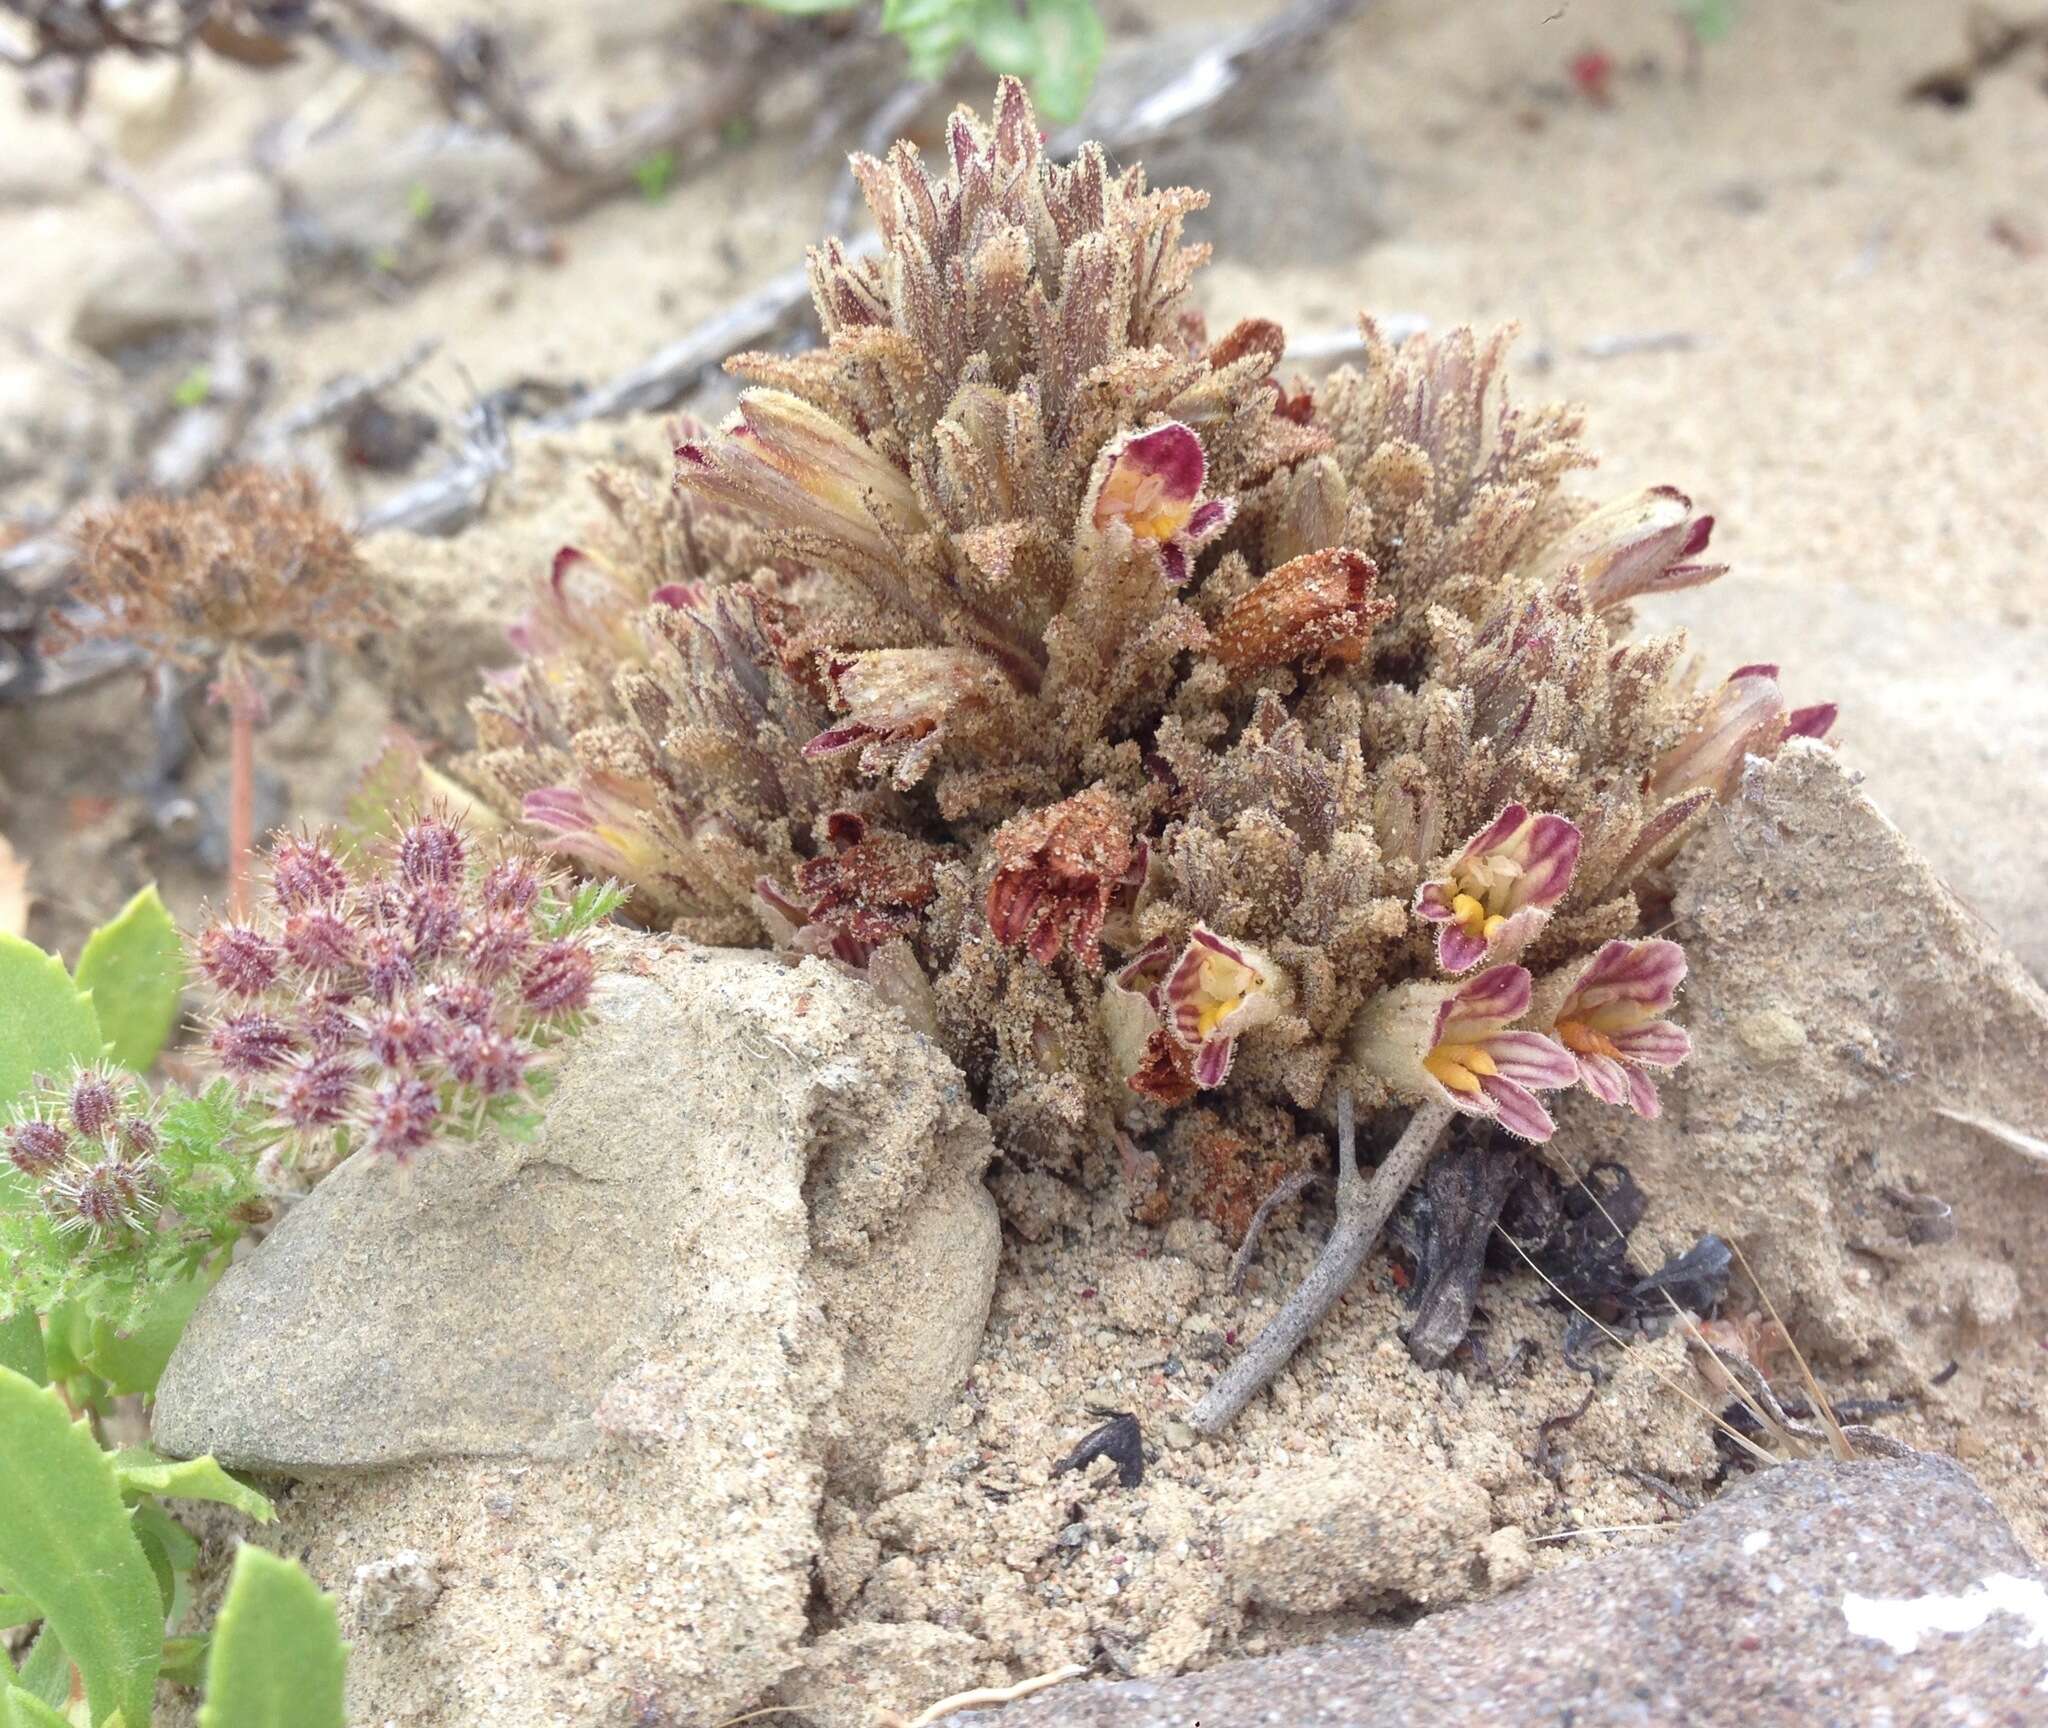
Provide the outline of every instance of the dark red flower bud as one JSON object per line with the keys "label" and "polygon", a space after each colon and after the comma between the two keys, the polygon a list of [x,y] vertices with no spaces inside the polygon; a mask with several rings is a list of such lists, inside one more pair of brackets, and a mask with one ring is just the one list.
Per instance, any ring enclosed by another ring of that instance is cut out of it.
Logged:
{"label": "dark red flower bud", "polygon": [[517,970],[535,943],[530,917],[524,912],[496,912],[488,915],[468,931],[465,946],[465,956],[469,969],[480,981],[491,983]]}
{"label": "dark red flower bud", "polygon": [[69,1155],[71,1143],[69,1134],[58,1124],[38,1117],[10,1124],[4,1131],[10,1162],[21,1172],[33,1179],[39,1179],[65,1162]]}
{"label": "dark red flower bud", "polygon": [[353,1101],[360,1076],[355,1064],[338,1055],[323,1055],[296,1064],[279,1089],[276,1102],[279,1115],[294,1128],[305,1129],[330,1126],[341,1121]]}
{"label": "dark red flower bud", "polygon": [[438,986],[428,994],[428,1009],[439,1021],[450,1026],[487,1027],[495,1015],[496,999],[492,992],[481,985],[468,981],[455,981]]}
{"label": "dark red flower bud", "polygon": [[256,930],[241,925],[223,924],[211,927],[200,935],[197,952],[197,965],[210,984],[227,995],[248,997],[260,994],[276,983],[281,958],[276,946]]}
{"label": "dark red flower bud", "polygon": [[388,1068],[411,1067],[428,1060],[438,1049],[438,1035],[435,1025],[422,1016],[400,1008],[392,1008],[370,1016],[364,1029],[366,1047],[379,1065]]}
{"label": "dark red flower bud", "polygon": [[573,940],[559,939],[545,943],[525,969],[521,981],[521,995],[527,1006],[541,1016],[580,1012],[588,1005],[596,977],[596,962],[588,950]]}
{"label": "dark red flower bud", "polygon": [[314,906],[331,906],[342,898],[349,886],[345,868],[332,850],[317,841],[296,836],[279,842],[272,851],[271,893],[276,904],[288,913]]}
{"label": "dark red flower bud", "polygon": [[409,825],[400,835],[396,854],[400,877],[409,887],[452,887],[461,881],[468,849],[462,832],[451,823],[426,817]]}
{"label": "dark red flower bud", "polygon": [[258,1009],[225,1018],[212,1029],[210,1045],[223,1070],[233,1078],[245,1080],[278,1067],[295,1053],[296,1043],[289,1029],[277,1017]]}
{"label": "dark red flower bud", "polygon": [[362,1113],[363,1144],[374,1155],[388,1157],[403,1163],[432,1140],[440,1117],[439,1101],[434,1087],[414,1077],[401,1077],[373,1090]]}
{"label": "dark red flower bud", "polygon": [[366,991],[376,1001],[387,1004],[413,989],[419,979],[410,947],[402,937],[388,930],[377,930],[363,944],[362,966]]}
{"label": "dark red flower bud", "polygon": [[528,913],[539,899],[542,881],[533,866],[523,858],[509,858],[494,866],[483,878],[480,894],[483,905],[492,912]]}
{"label": "dark red flower bud", "polygon": [[407,903],[404,922],[416,960],[431,961],[449,951],[459,939],[463,921],[463,906],[460,898],[452,889],[427,886],[415,892]]}
{"label": "dark red flower bud", "polygon": [[523,1085],[528,1056],[519,1043],[486,1028],[463,1027],[450,1037],[443,1055],[450,1076],[488,1098],[515,1092]]}
{"label": "dark red flower bud", "polygon": [[361,955],[361,938],[354,927],[334,912],[317,908],[292,916],[286,923],[282,939],[285,952],[292,963],[316,980],[328,981],[341,977],[355,967]]}
{"label": "dark red flower bud", "polygon": [[346,994],[336,993],[313,999],[304,1006],[299,1017],[299,1034],[315,1053],[322,1056],[334,1055],[354,1047],[360,1036],[360,1029],[350,1010],[350,999]]}
{"label": "dark red flower bud", "polygon": [[161,1139],[156,1123],[144,1117],[132,1117],[118,1123],[117,1136],[120,1145],[132,1160],[147,1160],[154,1157],[160,1147]]}
{"label": "dark red flower bud", "polygon": [[69,1115],[72,1126],[81,1135],[94,1139],[103,1138],[118,1119],[121,1102],[121,1092],[107,1075],[95,1069],[83,1069],[75,1076],[69,1095]]}

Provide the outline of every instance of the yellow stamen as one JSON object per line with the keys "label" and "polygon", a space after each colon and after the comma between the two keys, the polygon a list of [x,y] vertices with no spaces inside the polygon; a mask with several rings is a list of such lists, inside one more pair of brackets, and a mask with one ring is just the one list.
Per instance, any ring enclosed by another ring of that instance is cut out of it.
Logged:
{"label": "yellow stamen", "polygon": [[1497,1074],[1497,1065],[1481,1045],[1444,1043],[1433,1048],[1424,1058],[1424,1069],[1447,1088],[1457,1093],[1476,1094],[1481,1090],[1481,1078]]}
{"label": "yellow stamen", "polygon": [[1612,1040],[1586,1022],[1578,1020],[1560,1020],[1555,1029],[1558,1036],[1568,1049],[1580,1054],[1594,1054],[1618,1058],[1622,1055]]}
{"label": "yellow stamen", "polygon": [[1458,893],[1452,900],[1451,910],[1454,919],[1469,937],[1480,938],[1486,934],[1487,912],[1483,902],[1468,893]]}
{"label": "yellow stamen", "polygon": [[1507,921],[1506,917],[1498,914],[1486,917],[1480,935],[1491,944]]}

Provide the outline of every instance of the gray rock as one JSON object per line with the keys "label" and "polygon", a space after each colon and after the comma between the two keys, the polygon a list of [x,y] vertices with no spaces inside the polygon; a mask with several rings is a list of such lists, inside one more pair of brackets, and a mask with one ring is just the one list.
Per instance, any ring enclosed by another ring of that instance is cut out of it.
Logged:
{"label": "gray rock", "polygon": [[1403,1631],[1377,1632],[1165,1681],[1058,1687],[986,1718],[1005,1728],[1413,1728],[1414,1723],[1567,1723],[1576,1728],[1857,1728],[2041,1722],[2048,1693],[2048,1580],[1959,1465],[1930,1455],[1909,1460],[1779,1466],[1721,1496],[1665,1541],[1554,1572],[1500,1599],[1432,1616]]}
{"label": "gray rock", "polygon": [[[986,1315],[999,1244],[994,1209],[979,1181],[990,1143],[954,1069],[849,979],[821,964],[622,937],[612,940],[599,1021],[566,1059],[537,1140],[453,1148],[403,1174],[353,1161],[313,1191],[196,1315],[160,1388],[155,1444],[300,1478],[271,1535],[330,1590],[402,1549],[432,1554],[440,1595],[411,1623],[363,1614],[349,1665],[351,1720],[562,1728],[622,1719],[718,1721],[768,1696],[800,1662],[827,1477],[858,1486],[887,1446],[921,1434],[957,1397]],[[224,1552],[198,1585],[202,1601],[222,1583]]]}
{"label": "gray rock", "polygon": [[264,1472],[324,1473],[447,1456],[579,1457],[603,1443],[600,1425],[631,1425],[635,1379],[671,1359],[695,1366],[752,1334],[774,1359],[803,1348],[837,1408],[834,1459],[850,1467],[944,1411],[972,1363],[993,1282],[999,1232],[980,1179],[990,1141],[950,1062],[873,1003],[864,987],[814,962],[791,968],[765,954],[628,946],[605,983],[596,1028],[570,1051],[536,1140],[450,1147],[403,1173],[357,1157],[326,1179],[202,1305],[161,1382],[154,1431],[159,1448]]}

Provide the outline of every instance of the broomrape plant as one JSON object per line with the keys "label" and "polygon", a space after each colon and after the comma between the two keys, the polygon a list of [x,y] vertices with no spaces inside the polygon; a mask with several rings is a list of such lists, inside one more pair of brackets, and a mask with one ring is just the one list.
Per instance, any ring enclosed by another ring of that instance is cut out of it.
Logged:
{"label": "broomrape plant", "polygon": [[[1484,1115],[1533,1143],[1555,1131],[1542,1095],[1570,1087],[1651,1115],[1654,1070],[1687,1054],[1669,1010],[1684,968],[1675,943],[1638,941],[1644,884],[1756,755],[1829,730],[1832,708],[1789,709],[1772,667],[1745,667],[1712,695],[1694,689],[1678,634],[1634,635],[1635,601],[1716,580],[1709,519],[1668,486],[1592,508],[1565,487],[1589,463],[1576,410],[1513,402],[1501,377],[1509,337],[1459,330],[1392,346],[1364,319],[1365,361],[1315,384],[1280,376],[1285,335],[1259,318],[1212,336],[1188,294],[1206,252],[1180,235],[1202,193],[1154,188],[1092,147],[1053,163],[1022,85],[1005,79],[990,123],[956,112],[936,175],[909,145],[852,163],[882,240],[871,258],[828,241],[809,255],[822,347],[730,362],[748,386],[722,430],[679,427],[672,494],[602,471],[606,533],[559,555],[514,638],[525,657],[475,704],[480,746],[465,771],[565,857],[629,883],[638,915],[710,942],[775,945],[847,966],[961,1063],[1010,1157],[1065,1169],[1116,1133],[1271,1140],[1338,1107],[1409,1107],[1412,1150],[1374,1176],[1404,1187],[1453,1111]],[[1204,1207],[1200,1148],[1171,1162],[1188,1204]]]}

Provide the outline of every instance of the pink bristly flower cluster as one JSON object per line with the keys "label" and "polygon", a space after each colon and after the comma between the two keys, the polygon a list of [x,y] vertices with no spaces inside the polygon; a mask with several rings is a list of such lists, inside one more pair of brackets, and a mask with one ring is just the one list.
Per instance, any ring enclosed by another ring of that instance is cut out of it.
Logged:
{"label": "pink bristly flower cluster", "polygon": [[548,934],[541,914],[548,881],[533,861],[516,853],[484,866],[463,827],[441,814],[409,820],[379,861],[347,860],[325,836],[299,834],[276,842],[265,904],[251,921],[220,921],[199,933],[194,965],[219,1000],[209,1039],[218,1065],[305,1148],[327,1137],[403,1163],[446,1134],[473,1132],[487,1116],[515,1107],[530,1093],[542,1051],[577,1025],[592,996],[597,963],[583,942]]}
{"label": "pink bristly flower cluster", "polygon": [[43,1081],[0,1133],[8,1162],[40,1195],[59,1232],[102,1242],[123,1240],[148,1231],[161,1204],[161,1179],[155,1164],[159,1135],[156,1104],[147,1089],[131,1076],[102,1065],[79,1068],[65,1086]]}

